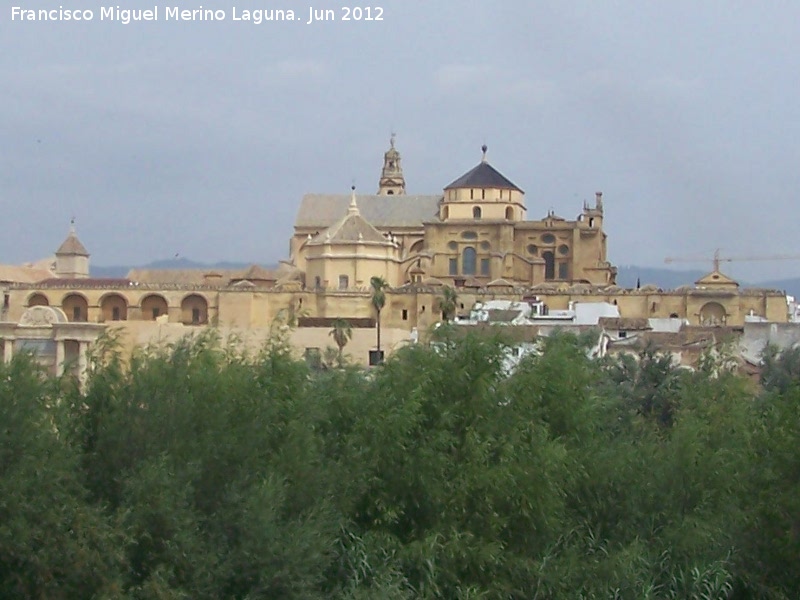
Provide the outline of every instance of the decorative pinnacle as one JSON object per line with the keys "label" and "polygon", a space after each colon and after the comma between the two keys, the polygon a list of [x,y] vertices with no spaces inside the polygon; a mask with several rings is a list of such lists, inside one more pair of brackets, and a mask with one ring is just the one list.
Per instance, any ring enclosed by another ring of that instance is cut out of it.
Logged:
{"label": "decorative pinnacle", "polygon": [[357,206],[355,190],[356,189],[355,185],[351,185],[351,199],[348,210],[348,214],[360,214]]}
{"label": "decorative pinnacle", "polygon": [[481,148],[482,152],[482,162],[486,162],[487,158],[486,156],[488,148],[489,147],[485,144],[483,144]]}
{"label": "decorative pinnacle", "polygon": [[390,145],[393,150],[395,147],[395,143],[396,133],[394,132],[392,132],[390,136]]}

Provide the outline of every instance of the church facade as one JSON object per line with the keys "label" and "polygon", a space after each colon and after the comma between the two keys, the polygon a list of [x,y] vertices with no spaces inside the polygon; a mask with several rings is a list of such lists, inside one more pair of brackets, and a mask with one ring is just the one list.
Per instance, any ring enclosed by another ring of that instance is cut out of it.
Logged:
{"label": "church facade", "polygon": [[361,363],[375,346],[376,315],[370,301],[370,279],[379,276],[388,284],[385,307],[381,313],[382,349],[389,353],[426,332],[443,319],[438,302],[445,285],[458,292],[457,315],[468,314],[475,303],[495,299],[535,302],[552,311],[566,310],[578,303],[605,303],[617,306],[621,317],[632,319],[680,319],[693,327],[740,327],[749,317],[778,323],[789,320],[785,295],[777,290],[746,289],[716,270],[692,285],[669,291],[648,285],[626,290],[615,285],[616,268],[608,262],[602,194],[597,192],[592,206],[585,204],[574,221],[550,213],[530,221],[524,191],[488,162],[485,146],[479,163],[432,195],[407,195],[400,154],[392,141],[384,159],[375,194],[308,194],[302,197],[290,242],[290,256],[274,270],[255,265],[240,270],[133,270],[120,280],[90,277],[89,254],[73,228],[56,253],[52,271],[32,270],[23,277],[19,267],[0,269],[0,345],[5,361],[31,341],[50,349],[57,372],[59,361],[72,355],[82,366],[87,345],[106,327],[120,328],[126,349],[154,341],[168,341],[212,325],[223,335],[234,333],[256,347],[275,333],[275,322],[291,323],[290,341],[300,354],[320,352],[333,343],[329,333],[335,318],[350,320],[354,334],[345,351]]}
{"label": "church facade", "polygon": [[407,197],[399,153],[392,142],[390,149],[386,152],[377,195],[332,195],[308,194],[302,200],[291,245],[292,262],[306,274],[306,284],[318,289],[343,289],[367,286],[372,275],[383,276],[392,288],[410,284],[449,285],[458,288],[480,289],[492,285],[527,287],[548,282],[578,283],[599,286],[614,285],[616,270],[607,260],[607,237],[603,229],[603,195],[597,192],[594,206],[585,205],[576,220],[567,220],[550,212],[540,220],[528,220],[524,192],[489,163],[485,145],[480,163],[447,185],[441,194]]}

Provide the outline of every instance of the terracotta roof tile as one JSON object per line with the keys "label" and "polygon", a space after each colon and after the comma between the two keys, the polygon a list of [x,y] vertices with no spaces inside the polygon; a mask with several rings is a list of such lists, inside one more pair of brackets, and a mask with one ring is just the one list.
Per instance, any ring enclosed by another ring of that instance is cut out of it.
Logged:
{"label": "terracotta roof tile", "polygon": [[89,254],[74,232],[70,232],[67,237],[56,252],[56,255],[68,255],[89,256]]}

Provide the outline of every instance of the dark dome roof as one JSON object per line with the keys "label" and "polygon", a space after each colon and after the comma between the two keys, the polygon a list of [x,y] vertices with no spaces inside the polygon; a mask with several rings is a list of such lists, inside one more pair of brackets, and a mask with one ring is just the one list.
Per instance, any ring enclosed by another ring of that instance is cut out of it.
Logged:
{"label": "dark dome roof", "polygon": [[448,185],[443,189],[474,188],[487,188],[508,189],[521,192],[523,191],[519,188],[493,167],[487,162],[483,161],[475,167]]}

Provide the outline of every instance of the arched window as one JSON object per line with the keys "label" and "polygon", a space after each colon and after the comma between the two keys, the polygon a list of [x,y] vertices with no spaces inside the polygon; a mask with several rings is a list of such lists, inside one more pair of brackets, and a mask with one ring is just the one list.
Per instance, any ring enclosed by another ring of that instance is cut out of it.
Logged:
{"label": "arched window", "polygon": [[467,275],[472,275],[476,274],[476,266],[477,260],[475,247],[467,247],[463,249],[462,258],[462,274]]}
{"label": "arched window", "polygon": [[545,262],[545,280],[553,280],[555,277],[555,259],[553,251],[546,251],[541,255]]}
{"label": "arched window", "polygon": [[315,276],[314,281],[314,288],[318,290],[321,289],[322,285],[321,284],[321,277],[319,276]]}
{"label": "arched window", "polygon": [[181,304],[182,322],[186,325],[202,325],[208,323],[208,304],[205,298],[197,294],[191,294],[184,298]]}
{"label": "arched window", "polygon": [[348,275],[339,275],[339,290],[347,290],[349,287],[349,279]]}
{"label": "arched window", "polygon": [[100,303],[101,312],[103,321],[122,321],[127,320],[127,314],[128,304],[126,299],[119,294],[112,293],[103,297]]}
{"label": "arched window", "polygon": [[142,299],[140,303],[142,319],[154,321],[159,317],[167,316],[169,310],[167,301],[164,297],[156,294],[151,294]]}
{"label": "arched window", "polygon": [[442,209],[442,220],[447,220],[449,215],[449,207],[445,205]]}
{"label": "arched window", "polygon": [[507,207],[505,211],[505,216],[506,220],[513,220],[513,208],[511,207]]}
{"label": "arched window", "polygon": [[28,302],[28,307],[37,306],[49,306],[49,302],[47,297],[43,294],[39,293],[35,293],[29,297]]}
{"label": "arched window", "polygon": [[88,302],[82,295],[76,294],[69,294],[62,300],[62,309],[67,316],[68,319],[73,322],[86,322],[88,318]]}
{"label": "arched window", "polygon": [[474,208],[473,206],[473,218],[476,219],[481,219],[482,215],[482,211],[480,207],[479,206],[475,206]]}

